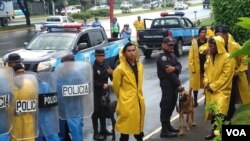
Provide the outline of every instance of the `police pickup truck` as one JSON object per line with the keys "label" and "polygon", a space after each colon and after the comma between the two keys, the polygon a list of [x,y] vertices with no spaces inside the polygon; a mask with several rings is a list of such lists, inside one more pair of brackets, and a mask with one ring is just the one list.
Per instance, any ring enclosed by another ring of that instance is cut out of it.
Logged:
{"label": "police pickup truck", "polygon": [[[144,19],[145,24],[145,28],[144,30],[140,30],[138,34],[138,39],[137,39],[139,47],[143,52],[146,58],[147,58],[151,57],[152,51],[155,50],[160,50],[163,38],[169,36],[175,38],[175,46],[174,51],[177,56],[178,56],[182,55],[183,51],[183,45],[191,45],[191,42],[192,38],[198,35],[198,27],[195,27],[195,26],[188,18],[184,17],[184,13],[182,12],[176,12],[172,14],[168,13],[161,13],[161,17],[160,18],[150,19]],[[147,23],[150,21],[151,25],[148,30],[147,27]]]}
{"label": "police pickup truck", "polygon": [[[93,63],[95,59],[94,54],[95,49],[99,48],[103,48],[105,51],[105,58],[108,63],[113,69],[118,62],[120,48],[124,47],[124,45],[129,41],[126,39],[108,39],[105,32],[102,28],[82,28],[80,24],[73,23],[69,24],[57,24],[45,25],[49,31],[42,32],[32,39],[28,45],[23,49],[18,50],[10,53],[17,53],[24,59],[23,64],[25,65],[25,69],[36,72],[43,71],[53,71],[58,64],[60,64],[62,57],[69,54],[73,54],[76,61],[87,61]],[[8,57],[8,53],[2,58],[5,63]]]}

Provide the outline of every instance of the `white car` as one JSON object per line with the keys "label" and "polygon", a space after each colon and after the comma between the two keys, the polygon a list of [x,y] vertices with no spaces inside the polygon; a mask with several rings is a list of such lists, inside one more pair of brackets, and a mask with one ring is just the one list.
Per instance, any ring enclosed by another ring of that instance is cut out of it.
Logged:
{"label": "white car", "polygon": [[130,8],[131,9],[132,8],[132,4],[131,4],[127,1],[123,1],[120,6],[120,9],[126,8]]}
{"label": "white car", "polygon": [[183,2],[176,2],[174,6],[175,11],[176,10],[179,9],[185,10],[183,9],[188,9],[188,4],[187,4]]}
{"label": "white car", "polygon": [[[69,14],[80,13],[81,11],[82,10],[76,7],[78,6],[74,5],[70,5],[72,6],[67,6],[66,9],[67,14]],[[65,15],[65,9],[62,9],[61,12],[62,15]]]}
{"label": "white car", "polygon": [[89,9],[91,11],[100,10],[105,9],[109,10],[111,8],[107,5],[101,5],[99,6],[94,6]]}
{"label": "white car", "polygon": [[66,16],[54,15],[56,16],[50,16],[46,17],[46,18],[43,24],[35,24],[35,31],[38,32],[44,29],[44,25],[47,24],[55,24],[70,23],[79,23],[74,21],[76,20],[73,19],[73,18]]}

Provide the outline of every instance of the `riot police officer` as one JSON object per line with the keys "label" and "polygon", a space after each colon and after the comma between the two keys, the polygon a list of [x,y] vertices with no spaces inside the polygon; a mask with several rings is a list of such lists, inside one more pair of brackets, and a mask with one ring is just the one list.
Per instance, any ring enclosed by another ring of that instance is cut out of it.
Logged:
{"label": "riot police officer", "polygon": [[[104,106],[105,102],[108,102],[109,98],[108,92],[109,88],[108,81],[109,76],[111,78],[113,70],[111,69],[105,61],[105,53],[103,49],[96,49],[95,51],[95,55],[96,59],[93,65],[94,86],[94,112],[92,115],[92,120],[93,128],[94,132],[93,137],[94,140],[102,140],[106,138],[106,135],[111,135],[113,134],[108,131],[107,131],[106,127],[105,110],[106,110]],[[100,119],[101,129],[100,134],[98,134],[98,119]]]}
{"label": "riot police officer", "polygon": [[157,58],[157,71],[158,77],[160,80],[160,85],[162,92],[162,96],[160,104],[161,111],[160,114],[160,118],[162,125],[162,130],[160,136],[161,138],[172,137],[177,137],[177,132],[179,132],[179,130],[174,128],[170,123],[170,120],[171,116],[176,104],[178,91],[181,87],[180,81],[179,79],[179,75],[181,71],[182,67],[180,63],[177,58],[173,52],[174,43],[174,39],[169,37],[167,37],[163,39],[162,47],[163,47],[164,52],[159,54]]}

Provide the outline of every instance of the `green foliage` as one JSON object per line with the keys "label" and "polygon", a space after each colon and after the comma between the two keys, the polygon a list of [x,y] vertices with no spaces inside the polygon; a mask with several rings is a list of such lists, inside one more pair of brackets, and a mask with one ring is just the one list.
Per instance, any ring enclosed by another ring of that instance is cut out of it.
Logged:
{"label": "green foliage", "polygon": [[91,10],[80,13],[76,13],[71,15],[74,19],[81,19],[85,18],[100,17],[105,17],[109,16],[109,10],[105,9],[100,9],[102,10],[95,10],[91,11]]}
{"label": "green foliage", "polygon": [[211,0],[214,17],[216,24],[222,24],[228,26],[230,29],[230,33],[233,35],[237,42],[238,42],[241,44],[250,38],[250,31],[247,30],[242,28],[235,24],[236,23],[239,21],[238,17],[250,17],[250,9],[249,11],[250,4],[250,0]]}
{"label": "green foliage", "polygon": [[[248,37],[248,39],[243,45],[241,49],[236,51],[232,52],[230,55],[231,58],[236,57],[242,55],[250,55],[250,37]],[[249,29],[250,31],[250,18],[242,17],[238,19],[242,21],[239,22],[235,24],[238,26],[240,26],[246,29]],[[249,62],[250,60],[250,59],[245,60]]]}
{"label": "green foliage", "polygon": [[211,101],[210,103],[206,104],[205,111],[207,112],[215,115],[218,114],[218,103],[215,101]]}
{"label": "green foliage", "polygon": [[219,134],[212,140],[215,141],[222,141],[221,134],[222,129],[222,125],[225,125],[230,124],[226,121],[225,121],[223,117],[219,116],[220,114],[219,115],[218,105],[217,101],[212,101],[208,103],[205,108],[206,112],[207,112],[213,115],[218,115],[216,116],[215,117],[215,123],[214,121],[213,126],[214,126],[217,128],[214,130],[219,132]]}
{"label": "green foliage", "polygon": [[232,124],[236,125],[240,124],[241,125],[250,125],[250,114],[249,110],[250,108],[250,104],[244,104],[240,106],[237,110],[233,118],[232,119]]}

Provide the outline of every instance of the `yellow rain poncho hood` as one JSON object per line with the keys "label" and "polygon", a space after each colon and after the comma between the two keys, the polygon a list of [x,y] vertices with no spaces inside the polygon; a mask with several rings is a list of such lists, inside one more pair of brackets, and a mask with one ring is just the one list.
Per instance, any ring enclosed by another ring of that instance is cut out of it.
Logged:
{"label": "yellow rain poncho hood", "polygon": [[117,115],[116,130],[121,133],[126,134],[139,134],[143,131],[144,125],[145,107],[144,98],[142,90],[143,76],[143,65],[138,61],[137,60],[138,76],[138,83],[137,85],[136,79],[134,73],[123,54],[121,49],[121,51],[119,55],[120,63],[118,67],[114,70],[113,75],[113,85],[112,87],[117,97],[118,101],[116,111]]}

